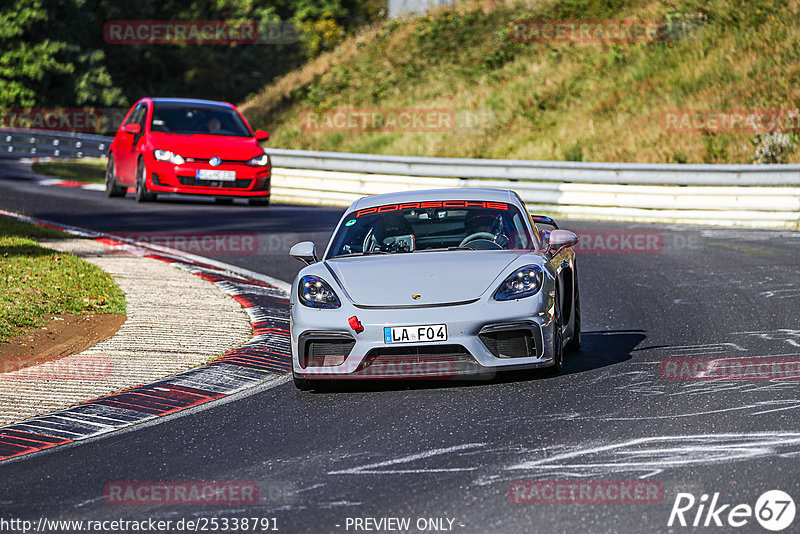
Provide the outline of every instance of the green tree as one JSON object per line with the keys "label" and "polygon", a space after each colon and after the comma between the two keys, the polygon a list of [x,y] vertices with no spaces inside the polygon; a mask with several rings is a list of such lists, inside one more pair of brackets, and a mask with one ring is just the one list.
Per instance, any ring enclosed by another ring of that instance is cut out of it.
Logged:
{"label": "green tree", "polygon": [[84,0],[51,0],[46,3],[40,0],[15,0],[0,9],[0,106],[7,108],[43,106],[110,106],[124,103],[124,95],[114,84],[104,64],[105,55],[101,49],[87,47],[86,28],[92,24],[92,13],[84,8]]}
{"label": "green tree", "polygon": [[[238,102],[278,77],[298,67],[308,59],[336,45],[347,32],[384,15],[384,0],[204,0],[145,2],[138,0],[4,0],[0,13],[0,107],[111,107],[128,105],[143,96],[195,97]],[[103,37],[104,24],[115,20],[235,20],[261,23],[291,21],[301,30],[300,42],[285,44],[109,44]]]}

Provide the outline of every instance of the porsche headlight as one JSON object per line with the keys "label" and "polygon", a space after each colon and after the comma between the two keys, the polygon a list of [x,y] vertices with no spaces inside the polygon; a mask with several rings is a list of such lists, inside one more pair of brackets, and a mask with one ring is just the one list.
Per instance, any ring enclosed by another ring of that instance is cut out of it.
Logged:
{"label": "porsche headlight", "polygon": [[519,299],[535,295],[541,289],[543,280],[543,273],[541,267],[534,265],[530,265],[521,268],[512,273],[498,288],[494,294],[494,299],[500,301]]}
{"label": "porsche headlight", "polygon": [[301,303],[309,307],[318,308],[328,308],[326,309],[339,308],[341,305],[339,299],[329,284],[319,277],[311,275],[307,275],[300,278],[298,289],[298,297]]}
{"label": "porsche headlight", "polygon": [[167,151],[158,149],[154,150],[153,154],[156,160],[163,161],[167,161],[176,165],[180,165],[185,162],[184,158],[177,154]]}
{"label": "porsche headlight", "polygon": [[265,153],[248,160],[246,163],[251,166],[268,166],[270,163],[270,157]]}

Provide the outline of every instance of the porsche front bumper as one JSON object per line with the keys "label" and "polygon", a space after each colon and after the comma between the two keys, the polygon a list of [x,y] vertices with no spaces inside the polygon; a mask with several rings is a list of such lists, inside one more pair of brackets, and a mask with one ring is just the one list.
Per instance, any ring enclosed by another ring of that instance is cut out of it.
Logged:
{"label": "porsche front bumper", "polygon": [[[291,334],[293,369],[296,376],[309,380],[340,379],[422,379],[426,378],[491,377],[498,371],[546,367],[554,364],[553,353],[554,341],[553,300],[548,293],[541,292],[534,296],[514,301],[496,301],[490,298],[452,305],[389,307],[358,307],[349,302],[342,302],[342,307],[333,310],[309,308],[293,299],[291,307]],[[432,342],[387,343],[384,328],[389,327],[435,325],[447,326],[447,340]],[[356,317],[364,329],[357,333],[348,323],[349,317]]]}

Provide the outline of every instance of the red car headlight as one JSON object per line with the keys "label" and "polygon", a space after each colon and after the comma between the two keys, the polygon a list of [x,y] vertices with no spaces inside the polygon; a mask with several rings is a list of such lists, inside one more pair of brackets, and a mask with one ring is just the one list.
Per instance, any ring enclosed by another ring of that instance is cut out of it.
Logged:
{"label": "red car headlight", "polygon": [[255,157],[247,161],[247,165],[254,166],[266,166],[270,165],[270,157],[265,153]]}
{"label": "red car headlight", "polygon": [[168,151],[156,149],[153,153],[154,158],[159,161],[167,161],[176,165],[180,165],[185,162],[184,158],[177,154]]}

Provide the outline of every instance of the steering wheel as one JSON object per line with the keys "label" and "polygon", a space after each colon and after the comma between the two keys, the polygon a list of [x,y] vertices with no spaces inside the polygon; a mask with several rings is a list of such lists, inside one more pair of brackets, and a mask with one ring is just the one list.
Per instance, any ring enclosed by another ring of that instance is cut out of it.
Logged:
{"label": "steering wheel", "polygon": [[370,251],[381,250],[381,245],[374,236],[372,227],[367,233],[364,239],[362,246],[362,251]]}
{"label": "steering wheel", "polygon": [[489,232],[477,232],[465,237],[461,242],[459,246],[464,247],[469,243],[473,241],[480,240],[488,241],[498,249],[503,249],[508,245],[509,241],[505,235],[501,234],[496,235]]}

